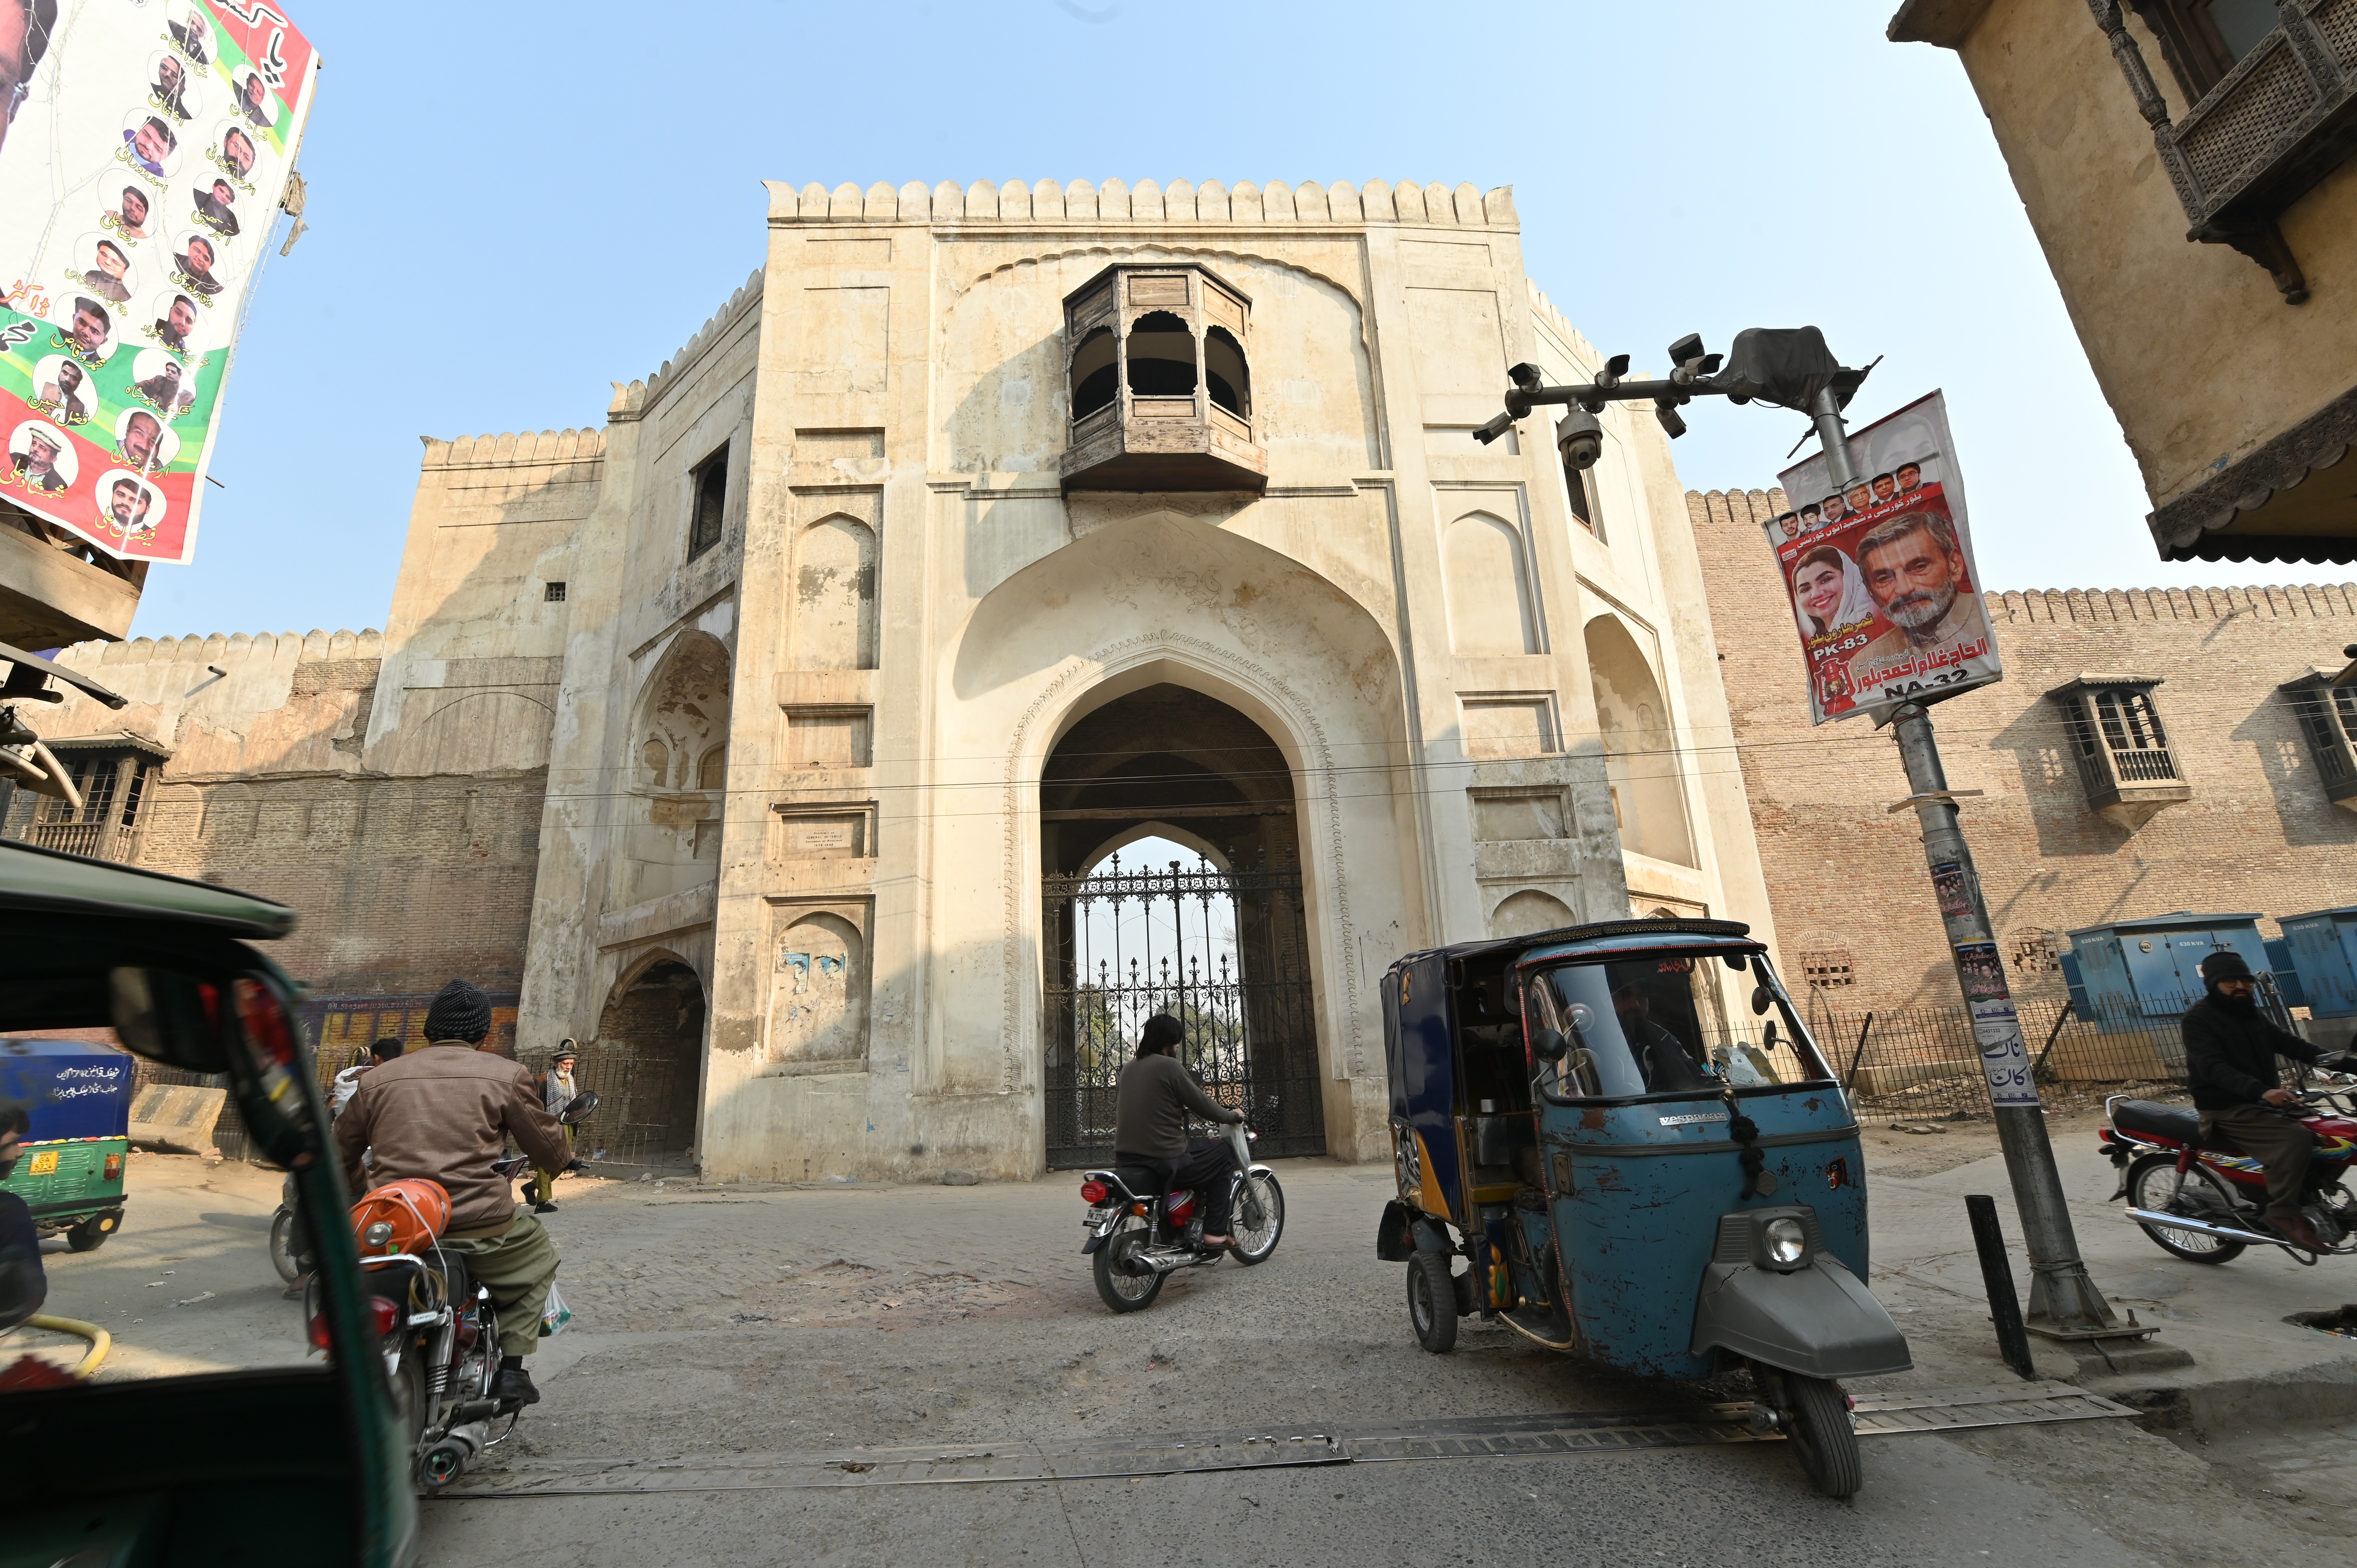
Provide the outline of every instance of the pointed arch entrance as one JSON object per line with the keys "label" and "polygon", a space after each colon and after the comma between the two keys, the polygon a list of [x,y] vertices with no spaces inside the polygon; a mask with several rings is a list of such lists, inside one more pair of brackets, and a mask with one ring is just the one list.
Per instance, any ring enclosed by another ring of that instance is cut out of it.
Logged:
{"label": "pointed arch entrance", "polygon": [[584,1130],[584,1140],[607,1149],[603,1157],[622,1163],[666,1165],[684,1162],[695,1143],[706,1008],[705,984],[691,965],[663,951],[617,984],[601,1013],[598,1033],[580,1066],[582,1086],[599,1090],[606,1101]]}
{"label": "pointed arch entrance", "polygon": [[[1264,1156],[1326,1153],[1308,940],[1303,900],[1296,780],[1281,749],[1243,712],[1192,689],[1159,682],[1114,699],[1072,724],[1046,763],[1040,789],[1048,1165],[1063,1168],[1103,1161],[1112,1153],[1115,1080],[1147,1016],[1168,1011],[1187,1026],[1181,1058],[1216,1100],[1247,1110]],[[1141,865],[1137,840],[1146,838],[1193,852],[1166,865]]]}

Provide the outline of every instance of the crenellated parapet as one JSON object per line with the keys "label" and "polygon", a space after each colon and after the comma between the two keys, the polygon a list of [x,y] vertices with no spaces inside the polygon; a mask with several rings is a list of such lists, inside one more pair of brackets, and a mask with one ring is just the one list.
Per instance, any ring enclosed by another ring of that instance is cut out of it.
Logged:
{"label": "crenellated parapet", "polygon": [[216,664],[257,659],[274,660],[292,650],[301,660],[374,660],[382,657],[382,637],[377,628],[327,630],[316,628],[308,632],[212,634],[154,639],[143,637],[119,642],[87,642],[72,645],[57,656],[59,660],[81,671],[147,664]]}
{"label": "crenellated parapet", "polygon": [[839,222],[952,225],[985,224],[1098,228],[1121,224],[1311,225],[1355,227],[1374,224],[1518,231],[1511,188],[1403,181],[1269,183],[1144,179],[1133,185],[1114,177],[1099,184],[1086,179],[989,182],[856,186],[768,182],[771,224]]}
{"label": "crenellated parapet", "polygon": [[608,420],[627,422],[642,418],[672,386],[682,377],[747,313],[756,308],[763,294],[764,272],[757,267],[745,282],[671,360],[667,360],[653,375],[627,383],[614,382],[615,395],[608,408]]}
{"label": "crenellated parapet", "polygon": [[425,448],[423,465],[426,469],[495,466],[548,466],[597,460],[603,456],[605,437],[601,428],[567,429],[559,431],[513,432],[445,439],[421,436]]}

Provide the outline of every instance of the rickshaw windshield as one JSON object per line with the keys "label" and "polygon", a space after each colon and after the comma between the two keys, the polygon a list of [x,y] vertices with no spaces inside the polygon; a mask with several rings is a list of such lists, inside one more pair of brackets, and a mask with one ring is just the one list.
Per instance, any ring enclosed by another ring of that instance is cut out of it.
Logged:
{"label": "rickshaw windshield", "polygon": [[1716,955],[1648,953],[1622,961],[1555,965],[1536,975],[1529,986],[1533,1026],[1560,1032],[1569,1045],[1556,1091],[1570,1096],[1615,1099],[1672,1094],[1716,1094],[1727,1085],[1738,1090],[1828,1079],[1832,1076],[1806,1034],[1779,999],[1766,1018],[1730,1023],[1721,992]]}

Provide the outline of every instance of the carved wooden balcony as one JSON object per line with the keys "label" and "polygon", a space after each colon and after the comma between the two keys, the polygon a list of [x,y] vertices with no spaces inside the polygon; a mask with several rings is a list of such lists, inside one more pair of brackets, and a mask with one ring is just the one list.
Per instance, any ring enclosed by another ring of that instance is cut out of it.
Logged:
{"label": "carved wooden balcony", "polygon": [[1065,299],[1070,432],[1060,472],[1065,491],[1262,490],[1266,483],[1265,456],[1254,439],[1249,371],[1250,300],[1205,268],[1192,264],[1122,265],[1108,268]]}

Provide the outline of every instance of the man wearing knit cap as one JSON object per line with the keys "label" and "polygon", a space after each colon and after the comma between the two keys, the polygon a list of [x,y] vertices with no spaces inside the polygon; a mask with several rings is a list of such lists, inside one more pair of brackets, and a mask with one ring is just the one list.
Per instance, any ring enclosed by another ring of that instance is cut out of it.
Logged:
{"label": "man wearing knit cap", "polygon": [[[483,992],[462,979],[454,979],[433,1000],[425,1021],[427,1045],[367,1072],[334,1128],[350,1190],[357,1193],[396,1180],[422,1177],[441,1183],[451,1198],[451,1217],[439,1246],[466,1259],[471,1276],[489,1289],[497,1313],[501,1361],[494,1393],[507,1410],[539,1401],[522,1359],[536,1348],[544,1305],[560,1261],[552,1240],[534,1214],[518,1206],[511,1182],[492,1169],[510,1138],[542,1169],[558,1169],[571,1158],[564,1130],[545,1108],[527,1068],[504,1057],[477,1049],[490,1033],[491,1008]],[[371,1148],[372,1174],[363,1176],[359,1156]]]}
{"label": "man wearing knit cap", "polygon": [[2280,1082],[2279,1056],[2316,1066],[2323,1058],[2317,1047],[2276,1026],[2261,1012],[2255,997],[2255,978],[2244,959],[2229,948],[2212,953],[2199,966],[2206,994],[2182,1015],[2181,1026],[2190,1085],[2204,1139],[2223,1138],[2263,1165],[2269,1194],[2265,1223],[2274,1231],[2312,1253],[2326,1248],[2300,1208],[2305,1178],[2316,1147],[2315,1136],[2298,1117],[2303,1106]]}

